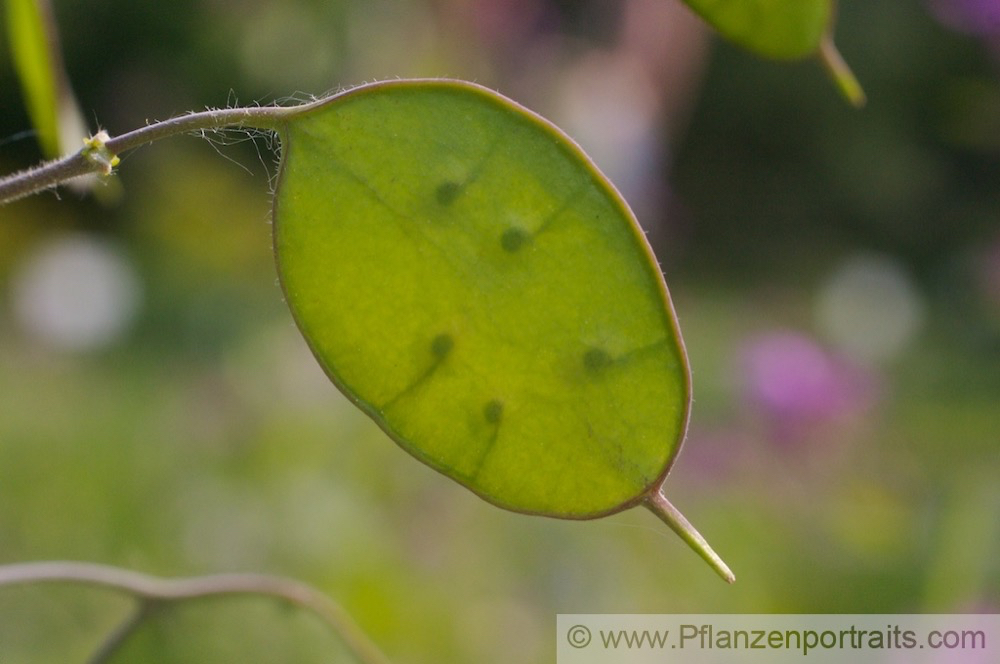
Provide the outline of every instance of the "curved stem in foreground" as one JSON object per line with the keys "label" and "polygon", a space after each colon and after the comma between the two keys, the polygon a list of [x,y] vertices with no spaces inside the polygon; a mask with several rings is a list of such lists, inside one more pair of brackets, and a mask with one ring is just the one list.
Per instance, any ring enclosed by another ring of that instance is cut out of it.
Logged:
{"label": "curved stem in foreground", "polygon": [[678,535],[716,571],[726,582],[731,584],[735,582],[735,576],[728,566],[712,548],[707,541],[694,527],[669,501],[665,496],[662,485],[649,494],[642,504],[646,507],[665,523]]}
{"label": "curved stem in foreground", "polygon": [[311,612],[339,636],[358,662],[365,664],[388,664],[389,661],[336,602],[312,587],[287,578],[257,574],[223,574],[173,579],[165,579],[105,565],[63,561],[12,564],[0,566],[0,587],[46,582],[76,583],[124,593],[141,602],[136,612],[109,637],[90,661],[94,664],[106,661],[155,607],[165,603],[206,599],[229,595],[254,595],[272,598]]}

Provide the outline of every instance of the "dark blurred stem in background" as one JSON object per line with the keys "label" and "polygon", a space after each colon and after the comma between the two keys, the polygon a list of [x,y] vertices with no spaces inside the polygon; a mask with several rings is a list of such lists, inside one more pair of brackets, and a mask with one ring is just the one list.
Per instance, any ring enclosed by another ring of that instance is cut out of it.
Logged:
{"label": "dark blurred stem in background", "polygon": [[173,579],[165,579],[105,565],[63,561],[0,565],[0,587],[47,582],[81,584],[115,591],[132,596],[139,603],[135,612],[108,637],[90,659],[88,664],[101,664],[107,661],[152,612],[166,604],[236,595],[254,595],[280,601],[312,613],[336,633],[360,664],[388,664],[389,660],[354,622],[341,606],[315,588],[290,579],[260,574],[225,574]]}

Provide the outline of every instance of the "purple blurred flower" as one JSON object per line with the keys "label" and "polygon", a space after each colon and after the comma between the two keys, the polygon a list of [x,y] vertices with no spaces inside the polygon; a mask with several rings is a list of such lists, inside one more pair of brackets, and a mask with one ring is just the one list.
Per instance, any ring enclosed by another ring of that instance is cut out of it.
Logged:
{"label": "purple blurred flower", "polygon": [[978,275],[981,289],[991,305],[1000,307],[1000,235],[985,249],[980,260]]}
{"label": "purple blurred flower", "polygon": [[791,331],[774,331],[751,339],[745,346],[741,355],[744,384],[748,401],[778,427],[796,429],[803,425],[826,423],[856,413],[870,405],[873,398],[872,378],[860,369],[829,353],[808,337]]}
{"label": "purple blurred flower", "polygon": [[944,24],[953,29],[971,34],[982,36],[1000,36],[1000,0],[928,0],[929,7],[934,15]]}

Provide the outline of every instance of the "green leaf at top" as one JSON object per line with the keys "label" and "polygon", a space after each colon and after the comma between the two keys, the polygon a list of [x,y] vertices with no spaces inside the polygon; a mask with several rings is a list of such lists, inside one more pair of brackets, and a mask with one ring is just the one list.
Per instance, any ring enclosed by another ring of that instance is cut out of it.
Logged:
{"label": "green leaf at top", "polygon": [[834,0],[683,0],[686,4],[728,39],[759,55],[779,59],[798,59],[817,55],[840,92],[852,104],[859,108],[866,103],[865,93],[850,68],[836,49],[832,38],[834,7]]}
{"label": "green leaf at top", "polygon": [[754,52],[767,57],[786,59],[804,58],[816,53],[824,36],[828,31],[832,16],[832,0],[683,0],[686,4],[720,32],[726,38]]}
{"label": "green leaf at top", "polygon": [[338,387],[410,453],[496,504],[509,509],[572,518],[591,518],[635,504],[660,484],[684,434],[689,403],[687,362],[662,276],[638,225],[621,197],[578,148],[550,124],[500,96],[472,84],[443,81],[385,83],[359,88],[295,115],[282,132],[283,158],[274,205],[274,235],[280,275],[293,314],[321,364]]}

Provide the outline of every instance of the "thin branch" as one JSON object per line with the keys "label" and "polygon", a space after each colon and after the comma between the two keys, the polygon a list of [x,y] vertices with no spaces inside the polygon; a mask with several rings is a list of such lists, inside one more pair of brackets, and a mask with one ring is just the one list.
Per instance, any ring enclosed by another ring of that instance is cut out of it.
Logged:
{"label": "thin branch", "polygon": [[[0,587],[45,582],[77,583],[117,591],[133,596],[147,606],[169,602],[197,600],[229,595],[253,595],[273,598],[313,613],[341,638],[356,659],[363,664],[388,664],[388,660],[339,604],[310,586],[287,578],[257,574],[223,574],[184,578],[166,579],[106,565],[65,561],[12,564],[0,566]],[[115,630],[125,638],[135,627],[130,620]],[[104,643],[117,646],[125,639],[112,643],[114,635]],[[140,608],[139,621],[149,613]]]}
{"label": "thin branch", "polygon": [[210,110],[181,116],[152,124],[113,138],[100,134],[88,140],[84,148],[77,153],[0,179],[0,205],[49,189],[78,177],[93,174],[110,174],[110,163],[119,155],[162,138],[194,132],[227,128],[247,128],[276,130],[290,113],[302,110],[303,106],[295,107],[265,106]]}
{"label": "thin branch", "polygon": [[46,190],[74,178],[96,173],[100,170],[79,153],[61,159],[45,163],[40,166],[8,176],[0,180],[0,206],[38,192]]}
{"label": "thin branch", "polygon": [[148,601],[143,601],[135,609],[115,630],[108,635],[88,660],[86,664],[104,664],[110,660],[121,646],[127,641],[159,604],[152,604]]}

